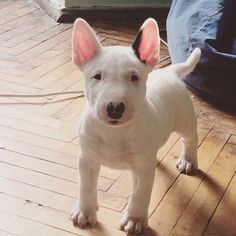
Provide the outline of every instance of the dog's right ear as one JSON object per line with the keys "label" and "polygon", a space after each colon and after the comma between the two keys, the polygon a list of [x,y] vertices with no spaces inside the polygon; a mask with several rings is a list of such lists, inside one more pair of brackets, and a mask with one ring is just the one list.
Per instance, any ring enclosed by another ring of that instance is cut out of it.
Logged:
{"label": "dog's right ear", "polygon": [[101,49],[101,45],[99,41],[96,36],[95,32],[93,30],[86,21],[81,18],[79,18],[75,20],[72,36],[72,59],[75,64],[79,66],[86,63],[94,57]]}
{"label": "dog's right ear", "polygon": [[140,29],[138,36],[137,36],[135,41],[132,46],[133,49],[136,55],[139,59],[141,61],[151,68],[155,67],[159,59],[160,46],[160,42],[159,31],[157,23],[153,18],[148,18],[143,24]]}

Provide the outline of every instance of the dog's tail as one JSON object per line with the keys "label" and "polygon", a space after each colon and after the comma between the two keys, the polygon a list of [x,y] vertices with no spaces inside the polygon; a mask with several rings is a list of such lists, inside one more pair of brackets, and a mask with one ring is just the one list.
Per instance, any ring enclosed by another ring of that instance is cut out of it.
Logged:
{"label": "dog's tail", "polygon": [[193,71],[195,67],[199,61],[201,56],[201,52],[200,48],[195,48],[194,50],[186,61],[182,63],[175,64],[174,63],[173,68],[175,72],[179,78],[184,78]]}

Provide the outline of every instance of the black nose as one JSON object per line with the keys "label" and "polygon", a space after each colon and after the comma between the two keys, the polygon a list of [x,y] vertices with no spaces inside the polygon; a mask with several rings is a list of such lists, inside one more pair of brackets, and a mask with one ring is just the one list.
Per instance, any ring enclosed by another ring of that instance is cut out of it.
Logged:
{"label": "black nose", "polygon": [[108,116],[113,119],[120,119],[122,117],[122,113],[125,111],[125,107],[124,103],[120,103],[120,104],[116,106],[115,107],[111,101],[107,106],[106,109]]}

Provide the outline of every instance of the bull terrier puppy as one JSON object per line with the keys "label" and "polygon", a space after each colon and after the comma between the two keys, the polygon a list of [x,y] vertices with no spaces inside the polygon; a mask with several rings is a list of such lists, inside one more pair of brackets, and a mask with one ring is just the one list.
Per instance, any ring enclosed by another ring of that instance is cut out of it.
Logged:
{"label": "bull terrier puppy", "polygon": [[120,222],[120,228],[129,233],[141,233],[148,225],[148,209],[157,162],[156,154],[174,130],[183,138],[183,148],[176,165],[177,169],[181,172],[190,173],[198,168],[197,159],[197,146],[198,142],[196,117],[191,100],[185,87],[180,80],[193,71],[200,58],[201,52],[198,48],[194,50],[186,62],[169,66],[163,69],[153,70],[159,60],[160,46],[160,40],[158,26],[155,20],[150,18],[144,22],[134,43],[131,47],[117,46],[102,47],[93,30],[85,20],[80,18],[75,21],[72,39],[72,53],[73,61],[83,72],[86,78],[85,87],[86,104],[80,118],[79,135],[80,152],[78,157],[79,183],[78,201],[71,214],[72,222],[82,227],[88,224],[95,225],[97,220],[96,213],[98,209],[97,194],[97,183],[100,166],[103,165],[111,168],[128,169],[132,172],[133,184],[132,192],[125,213]]}

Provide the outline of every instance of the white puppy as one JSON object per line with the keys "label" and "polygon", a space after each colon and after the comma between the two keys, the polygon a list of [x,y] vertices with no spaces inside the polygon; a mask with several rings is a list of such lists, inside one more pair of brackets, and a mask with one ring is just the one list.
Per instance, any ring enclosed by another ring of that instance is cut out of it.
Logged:
{"label": "white puppy", "polygon": [[120,227],[128,233],[133,232],[138,233],[147,227],[148,208],[154,179],[155,168],[157,164],[156,155],[159,148],[165,143],[172,131],[178,132],[183,138],[183,149],[176,165],[179,171],[189,173],[197,168],[197,127],[196,118],[193,106],[185,87],[179,79],[184,77],[193,70],[200,58],[200,49],[195,49],[186,62],[170,66],[163,69],[152,70],[158,62],[160,49],[159,33],[157,24],[154,19],[147,19],[142,26],[134,44],[130,47],[116,46],[102,47],[93,31],[86,21],[82,19],[77,19],[74,25],[72,41],[74,63],[80,67],[86,78],[85,88],[86,104],[80,120],[79,137],[80,150],[78,164],[80,179],[78,201],[71,215],[73,222],[81,227],[87,224],[95,225],[97,220],[96,213],[98,209],[97,194],[97,183],[99,171],[101,164],[112,168],[127,169],[131,170],[133,179],[133,190],[126,208],[126,212],[120,221]]}

